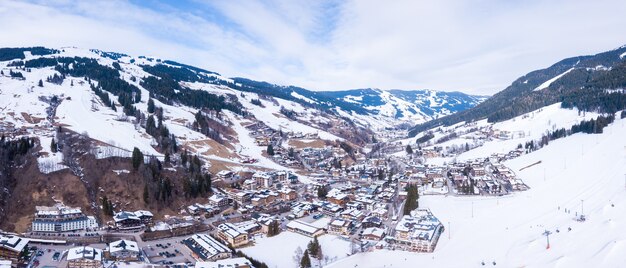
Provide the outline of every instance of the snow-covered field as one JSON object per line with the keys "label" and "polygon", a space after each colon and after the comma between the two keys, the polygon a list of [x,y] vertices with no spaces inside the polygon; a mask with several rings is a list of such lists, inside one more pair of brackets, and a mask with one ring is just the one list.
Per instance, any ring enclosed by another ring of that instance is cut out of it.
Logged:
{"label": "snow-covered field", "polygon": [[482,146],[469,151],[458,156],[458,160],[463,160],[482,157],[486,157],[493,153],[506,153],[516,148],[518,144],[523,144],[528,141],[533,140],[538,140],[547,132],[562,128],[570,129],[572,125],[579,123],[584,120],[596,119],[600,114],[588,112],[580,112],[576,109],[562,109],[560,103],[556,103],[506,121],[500,122],[493,125],[493,130],[507,131],[511,133],[514,138],[503,140],[497,139],[484,143]]}
{"label": "snow-covered field", "polygon": [[[444,224],[447,229],[442,236],[434,253],[427,254],[398,251],[378,251],[358,254],[333,263],[328,267],[475,267],[492,266],[494,261],[498,267],[623,267],[626,260],[626,209],[626,120],[618,119],[600,135],[578,134],[553,141],[542,149],[506,162],[532,189],[504,197],[462,197],[426,196],[420,199],[420,205],[429,208]],[[573,219],[583,211],[587,218],[586,222],[578,222]],[[543,234],[546,230],[551,232],[549,250]],[[526,169],[519,170],[538,161],[542,163]]]}
{"label": "snow-covered field", "polygon": [[[255,240],[256,244],[252,247],[242,249],[243,252],[251,257],[264,262],[270,267],[296,267],[298,266],[293,257],[298,247],[303,251],[306,249],[307,245],[313,238],[308,237],[288,231],[285,231],[274,237],[269,238],[265,237]],[[336,236],[327,234],[318,237],[324,256],[328,257],[328,263],[336,261],[346,257],[350,252],[350,243]],[[311,261],[315,266],[320,264],[316,261]]]}

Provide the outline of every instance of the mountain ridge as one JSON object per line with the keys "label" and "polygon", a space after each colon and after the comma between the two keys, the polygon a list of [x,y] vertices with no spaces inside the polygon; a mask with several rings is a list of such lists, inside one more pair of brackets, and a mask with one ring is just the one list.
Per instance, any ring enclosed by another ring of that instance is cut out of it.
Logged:
{"label": "mountain ridge", "polygon": [[[563,102],[563,108],[577,107],[583,110],[590,111],[613,112],[626,107],[626,101],[623,94],[605,91],[611,89],[622,88],[626,86],[626,69],[624,58],[626,51],[626,45],[616,49],[595,54],[565,58],[546,68],[532,71],[516,79],[508,87],[476,106],[458,113],[424,123],[419,123],[409,131],[409,136],[413,137],[425,130],[440,126],[448,126],[462,121],[471,122],[486,118],[491,122],[496,122],[508,119],[557,102]],[[550,82],[545,88],[540,88],[542,84]],[[548,80],[558,78],[551,82]]]}

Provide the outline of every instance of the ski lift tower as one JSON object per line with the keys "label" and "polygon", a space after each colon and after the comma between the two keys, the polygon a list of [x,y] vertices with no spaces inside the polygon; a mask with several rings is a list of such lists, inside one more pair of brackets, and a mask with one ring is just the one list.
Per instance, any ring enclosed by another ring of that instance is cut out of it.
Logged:
{"label": "ski lift tower", "polygon": [[549,231],[547,230],[542,234],[545,235],[547,240],[547,244],[546,249],[550,249],[549,236],[551,234],[553,234]]}

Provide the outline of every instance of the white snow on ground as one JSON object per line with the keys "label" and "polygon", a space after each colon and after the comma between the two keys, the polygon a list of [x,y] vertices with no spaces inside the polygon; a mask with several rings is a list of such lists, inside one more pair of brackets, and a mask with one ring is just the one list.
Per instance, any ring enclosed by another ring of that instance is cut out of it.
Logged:
{"label": "white snow on ground", "polygon": [[[264,237],[256,240],[254,246],[241,249],[246,255],[266,263],[270,267],[279,267],[281,268],[298,267],[298,264],[294,261],[293,257],[298,246],[304,251],[307,245],[313,239],[309,237],[287,231],[285,231],[278,235],[273,237]],[[328,257],[330,261],[336,261],[340,259],[345,258],[350,251],[350,243],[336,236],[326,234],[317,238],[322,247],[323,254]],[[317,265],[318,261],[312,260],[313,265]]]}
{"label": "white snow on ground", "polygon": [[626,52],[625,52],[620,55],[620,59],[624,58],[625,56],[626,58]]}
{"label": "white snow on ground", "polygon": [[46,174],[61,170],[69,167],[62,165],[63,157],[61,152],[52,153],[50,145],[51,145],[52,137],[42,136],[40,138],[40,143],[42,148],[40,152],[45,153],[45,156],[43,155],[37,158],[38,163],[38,167],[41,172]]}
{"label": "white snow on ground", "polygon": [[[626,177],[626,120],[618,119],[600,135],[578,134],[553,141],[542,149],[506,162],[532,189],[504,197],[476,197],[426,196],[420,199],[420,206],[429,207],[448,229],[442,235],[433,254],[411,253],[400,251],[378,251],[360,254],[336,262],[328,267],[482,267],[481,260],[491,267],[494,260],[498,267],[622,267],[626,259],[626,234],[623,230],[626,225]],[[584,210],[587,222],[578,222],[573,219]],[[542,235],[546,229],[550,231],[550,249],[546,249],[546,237]],[[539,161],[543,162],[532,167],[519,170]]]}
{"label": "white snow on ground", "polygon": [[546,81],[533,90],[536,91],[542,90],[550,86],[553,82],[557,80],[576,68],[573,67],[562,73]]}
{"label": "white snow on ground", "polygon": [[519,143],[523,144],[528,141],[540,139],[548,131],[553,131],[561,128],[570,129],[572,125],[579,123],[584,120],[596,119],[600,114],[589,112],[580,112],[576,109],[564,109],[560,107],[562,103],[556,103],[506,121],[500,122],[493,125],[494,130],[508,131],[513,134],[513,138],[506,140],[495,139],[487,142],[482,146],[459,155],[458,159],[462,160],[488,156],[492,153],[506,153],[516,148]]}
{"label": "white snow on ground", "polygon": [[281,170],[286,170],[286,168],[282,166],[263,156],[263,151],[265,147],[258,146],[255,142],[255,140],[251,137],[249,131],[241,124],[250,123],[248,120],[238,118],[239,116],[229,111],[223,111],[233,123],[232,128],[237,134],[238,143],[234,144],[237,152],[241,155],[250,157],[255,159],[259,161],[255,165],[261,166],[267,168]]}
{"label": "white snow on ground", "polygon": [[336,136],[325,131],[311,127],[307,125],[289,119],[280,114],[280,108],[281,106],[299,113],[305,112],[305,108],[300,105],[300,104],[280,99],[274,99],[278,101],[279,105],[275,105],[275,104],[263,99],[261,101],[264,107],[261,107],[253,104],[248,100],[259,97],[255,94],[249,93],[244,93],[246,99],[241,101],[242,105],[249,111],[254,114],[257,119],[273,129],[282,130],[286,132],[290,131],[295,133],[300,132],[305,134],[310,133],[318,134],[321,139],[328,140],[344,140]]}
{"label": "white snow on ground", "polygon": [[298,93],[294,91],[290,94],[294,97],[305,101],[309,103],[316,103],[315,101]]}
{"label": "white snow on ground", "polygon": [[75,84],[73,88],[66,84],[70,83],[66,80],[64,83],[66,98],[57,109],[57,116],[60,123],[67,124],[69,129],[79,133],[87,133],[90,137],[110,144],[131,151],[136,147],[146,154],[155,155],[161,155],[152,147],[153,139],[143,129],[135,127],[132,123],[114,120],[117,116],[121,115],[121,111],[115,112],[109,108],[100,104],[100,99],[90,89],[88,84]]}

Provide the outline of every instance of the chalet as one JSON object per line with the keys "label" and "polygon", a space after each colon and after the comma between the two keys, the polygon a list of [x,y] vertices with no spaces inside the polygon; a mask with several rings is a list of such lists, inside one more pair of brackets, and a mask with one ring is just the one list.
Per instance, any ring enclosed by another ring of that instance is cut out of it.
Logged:
{"label": "chalet", "polygon": [[230,180],[234,177],[235,173],[229,170],[223,170],[217,173],[217,180],[222,180],[227,181],[225,180]]}
{"label": "chalet", "polygon": [[5,260],[12,261],[13,265],[17,265],[19,260],[20,253],[26,248],[29,242],[28,239],[10,235],[8,236],[4,236],[0,234],[0,259]]}
{"label": "chalet", "polygon": [[370,216],[376,216],[382,218],[386,217],[388,214],[388,210],[387,210],[385,205],[379,204],[376,208],[372,210]]}
{"label": "chalet", "polygon": [[113,218],[115,222],[116,227],[119,229],[137,229],[142,228],[145,226],[142,222],[141,219],[132,212],[121,211],[121,212],[116,213]]}
{"label": "chalet", "polygon": [[280,190],[278,190],[279,198],[286,201],[291,201],[296,199],[297,197],[297,193],[295,190],[288,188],[284,188]]}
{"label": "chalet", "polygon": [[254,206],[263,206],[267,204],[268,199],[266,195],[257,195],[251,199],[251,204]]}
{"label": "chalet", "polygon": [[476,167],[474,168],[473,168],[471,172],[472,176],[485,176],[486,174],[486,172],[484,168],[482,167]]}
{"label": "chalet", "polygon": [[103,267],[102,259],[103,253],[101,249],[94,248],[86,246],[81,246],[83,247],[78,247],[69,249],[67,255],[67,268],[99,268]]}
{"label": "chalet", "polygon": [[363,211],[355,209],[348,209],[341,212],[341,218],[352,221],[360,221],[366,216],[363,212]]}
{"label": "chalet", "polygon": [[210,197],[209,198],[209,204],[220,209],[223,209],[229,206],[228,198],[222,195],[218,194],[214,194]]}
{"label": "chalet", "polygon": [[364,218],[362,222],[362,226],[363,228],[380,227],[382,226],[383,220],[381,217],[377,216],[369,216],[365,218]]}
{"label": "chalet", "polygon": [[217,237],[221,240],[227,243],[234,248],[242,246],[248,244],[249,240],[248,239],[248,233],[237,226],[231,223],[223,223],[218,226],[217,231]]}
{"label": "chalet", "polygon": [[288,180],[289,174],[285,171],[277,171],[272,174],[275,180],[280,182],[284,182]]}
{"label": "chalet", "polygon": [[273,182],[272,178],[269,174],[262,172],[256,172],[252,177],[252,181],[253,179],[258,188],[269,188],[271,187]]}
{"label": "chalet", "polygon": [[343,209],[342,207],[336,204],[325,202],[321,207],[321,212],[325,215],[332,217],[336,217],[340,215],[340,214]]}
{"label": "chalet", "polygon": [[310,224],[297,220],[292,220],[294,221],[290,221],[287,225],[287,229],[292,232],[304,235],[310,237],[316,237],[321,235],[324,233],[324,229],[317,227],[314,226]]}
{"label": "chalet", "polygon": [[139,210],[134,212],[124,211],[119,212],[114,215],[114,219],[117,229],[136,229],[145,227],[145,225],[152,223],[153,218],[153,214],[151,212],[144,210]]}
{"label": "chalet", "polygon": [[243,183],[242,187],[244,190],[248,190],[251,191],[255,190],[259,187],[256,183],[255,180],[251,179],[246,179]]}
{"label": "chalet", "polygon": [[350,232],[351,225],[350,221],[342,219],[334,219],[328,226],[328,232],[329,234],[342,235],[348,235]]}
{"label": "chalet", "polygon": [[373,227],[364,229],[362,234],[362,238],[366,240],[379,241],[383,239],[386,235],[386,234],[385,230],[381,228],[380,228]]}
{"label": "chalet", "polygon": [[231,190],[227,192],[227,193],[229,197],[240,205],[246,205],[250,203],[252,196],[252,192],[248,191]]}
{"label": "chalet", "polygon": [[349,196],[343,193],[332,193],[331,195],[330,191],[327,197],[327,200],[332,203],[337,205],[344,206],[349,200]]}
{"label": "chalet", "polygon": [[111,258],[118,261],[135,261],[139,260],[140,250],[137,243],[133,241],[125,240],[119,240],[109,244],[109,253]]}

